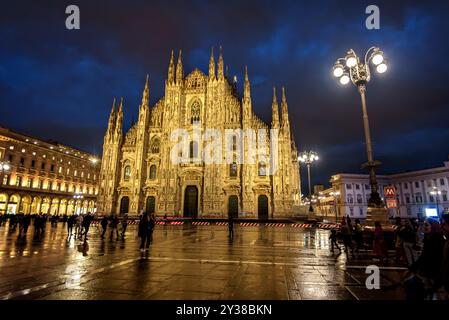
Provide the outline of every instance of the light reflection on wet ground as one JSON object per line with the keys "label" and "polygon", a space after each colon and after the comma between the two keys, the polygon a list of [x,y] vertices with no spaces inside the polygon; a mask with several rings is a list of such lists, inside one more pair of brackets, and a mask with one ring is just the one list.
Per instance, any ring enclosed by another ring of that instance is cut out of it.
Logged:
{"label": "light reflection on wet ground", "polygon": [[403,299],[403,289],[395,284],[399,282],[404,271],[390,264],[388,269],[381,269],[381,290],[366,290],[365,285],[365,266],[373,264],[370,254],[364,252],[355,257],[330,253],[329,230],[273,227],[235,227],[235,235],[232,241],[228,238],[227,226],[157,226],[154,235],[154,242],[148,252],[142,253],[138,250],[139,242],[135,226],[129,226],[125,240],[110,239],[109,234],[105,240],[100,240],[100,230],[93,226],[87,244],[72,238],[68,242],[64,226],[61,222],[55,229],[48,224],[42,241],[33,241],[31,227],[26,240],[17,240],[17,232],[11,233],[4,226],[0,227],[0,299],[313,299]]}

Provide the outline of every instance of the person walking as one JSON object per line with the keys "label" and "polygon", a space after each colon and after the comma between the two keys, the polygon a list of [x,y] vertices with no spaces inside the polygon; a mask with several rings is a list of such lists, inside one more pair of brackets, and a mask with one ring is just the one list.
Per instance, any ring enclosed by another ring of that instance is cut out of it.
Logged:
{"label": "person walking", "polygon": [[150,215],[149,222],[149,229],[150,233],[149,238],[150,243],[154,242],[153,241],[153,234],[156,223],[156,219],[154,213]]}
{"label": "person walking", "polygon": [[128,215],[126,212],[122,218],[121,224],[122,226],[121,234],[121,238],[124,239],[125,237],[125,233],[127,228],[128,222]]}
{"label": "person walking", "polygon": [[114,214],[113,214],[110,219],[110,223],[109,226],[111,230],[110,238],[112,241],[114,232],[115,232],[116,236],[116,240],[119,240],[119,236],[118,227],[119,221],[118,217]]}
{"label": "person walking", "polygon": [[350,249],[351,253],[354,254],[354,251],[352,243],[352,231],[349,226],[348,227],[347,221],[344,217],[342,220],[341,226],[341,230],[340,230],[342,237],[343,243],[345,248],[344,249],[345,253],[348,254],[349,250],[347,249]]}
{"label": "person walking", "polygon": [[32,215],[28,214],[24,216],[23,225],[23,238],[26,238],[27,233],[29,226],[31,222],[31,216]]}
{"label": "person walking", "polygon": [[101,239],[104,239],[107,229],[107,228],[109,221],[108,217],[105,215],[104,215],[101,221],[101,225],[103,230],[101,235]]}
{"label": "person walking", "polygon": [[73,214],[69,216],[67,220],[67,225],[68,237],[69,239],[72,235],[73,231],[73,227],[76,222],[76,218]]}
{"label": "person walking", "polygon": [[19,240],[22,236],[23,230],[24,226],[23,228],[23,223],[24,215],[22,214],[18,214],[17,218],[18,220],[19,229],[18,238]]}
{"label": "person walking", "polygon": [[341,253],[341,249],[339,245],[338,246],[337,237],[337,231],[334,227],[332,230],[331,228],[331,233],[329,238],[331,241],[331,248],[332,254],[334,251],[334,245]]}
{"label": "person walking", "polygon": [[150,219],[147,213],[144,213],[141,218],[139,222],[138,229],[138,235],[141,239],[140,250],[142,252],[149,248],[150,242]]}
{"label": "person walking", "polygon": [[228,220],[228,224],[229,238],[232,239],[233,239],[234,233],[234,219],[232,215],[230,215]]}
{"label": "person walking", "polygon": [[83,227],[84,231],[83,233],[84,237],[84,241],[88,240],[87,239],[87,236],[89,231],[90,225],[93,219],[93,217],[89,211],[85,216],[83,220]]}

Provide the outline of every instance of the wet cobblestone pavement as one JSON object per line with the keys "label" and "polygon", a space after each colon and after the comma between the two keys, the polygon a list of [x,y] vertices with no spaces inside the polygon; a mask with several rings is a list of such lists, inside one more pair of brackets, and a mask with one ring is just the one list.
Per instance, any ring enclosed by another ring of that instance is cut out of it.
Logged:
{"label": "wet cobblestone pavement", "polygon": [[110,234],[102,241],[98,227],[92,226],[86,246],[82,241],[71,238],[68,242],[65,226],[60,222],[56,228],[47,224],[45,235],[41,241],[33,240],[33,227],[30,228],[26,240],[17,240],[17,232],[9,232],[7,226],[0,227],[0,299],[127,299],[213,299],[240,300],[264,299],[303,300],[369,300],[384,299],[391,300],[404,298],[403,288],[398,285],[405,269],[393,264],[380,265],[380,290],[368,290],[365,286],[366,266],[376,264],[368,251],[354,257],[332,253],[329,249],[329,231],[320,229],[253,227],[235,227],[233,240],[228,239],[227,226],[156,226],[153,242],[148,252],[139,252],[139,242],[135,225],[129,227],[124,240],[110,239]]}

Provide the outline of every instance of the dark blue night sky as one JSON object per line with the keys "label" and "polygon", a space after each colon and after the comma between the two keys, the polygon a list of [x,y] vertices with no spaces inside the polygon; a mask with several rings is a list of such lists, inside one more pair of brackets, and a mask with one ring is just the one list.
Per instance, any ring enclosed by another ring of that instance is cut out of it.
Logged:
{"label": "dark blue night sky", "polygon": [[[248,64],[254,110],[264,121],[271,122],[271,87],[285,85],[294,135],[300,150],[313,149],[320,153],[322,159],[313,169],[314,182],[327,184],[330,175],[339,172],[360,172],[360,165],[366,158],[359,96],[354,86],[343,87],[332,77],[331,69],[336,58],[343,56],[350,47],[361,55],[372,45],[381,46],[389,60],[389,72],[380,76],[376,74],[367,89],[367,99],[372,131],[375,157],[383,162],[382,172],[387,173],[442,165],[449,155],[449,82],[449,1],[220,1],[17,1],[3,2],[0,11],[0,125],[40,137],[55,140],[101,155],[102,141],[113,97],[124,96],[125,128],[136,118],[146,73],[150,75],[150,98],[152,104],[162,97],[170,50],[182,49],[185,73],[196,67],[207,70],[211,46],[223,46],[224,59],[230,74],[242,79],[244,65]],[[70,4],[78,4],[81,12],[81,30],[70,31],[65,28],[65,7]],[[381,30],[365,29],[365,8],[370,4],[379,5],[381,12]]]}

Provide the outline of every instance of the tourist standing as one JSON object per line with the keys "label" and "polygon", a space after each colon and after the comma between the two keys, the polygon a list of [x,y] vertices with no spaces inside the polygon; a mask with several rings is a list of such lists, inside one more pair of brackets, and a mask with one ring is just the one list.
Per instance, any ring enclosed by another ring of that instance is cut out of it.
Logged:
{"label": "tourist standing", "polygon": [[75,238],[77,238],[81,239],[82,235],[82,231],[83,217],[80,213],[76,218],[75,234]]}
{"label": "tourist standing", "polygon": [[148,249],[150,244],[150,219],[147,213],[144,213],[141,218],[139,224],[138,229],[138,236],[141,238],[140,251],[144,252],[144,248]]}
{"label": "tourist standing", "polygon": [[232,239],[234,235],[234,219],[232,215],[230,215],[228,221],[228,225],[229,237]]}
{"label": "tourist standing", "polygon": [[363,231],[364,230],[359,219],[357,219],[355,220],[354,233],[354,239],[356,246],[356,252],[359,253],[359,250],[364,248]]}
{"label": "tourist standing", "polygon": [[414,228],[411,223],[412,222],[408,219],[406,220],[405,221],[405,225],[400,229],[399,233],[399,237],[402,239],[404,251],[408,266],[411,266],[416,260],[415,254],[416,238],[417,236]]}
{"label": "tourist standing", "polygon": [[385,252],[385,243],[383,230],[379,221],[375,221],[375,227],[373,241],[373,251],[374,257],[378,259],[382,262],[386,257]]}
{"label": "tourist standing", "polygon": [[149,225],[150,237],[149,236],[150,242],[153,242],[153,233],[156,223],[156,219],[154,213],[150,215],[149,221]]}

